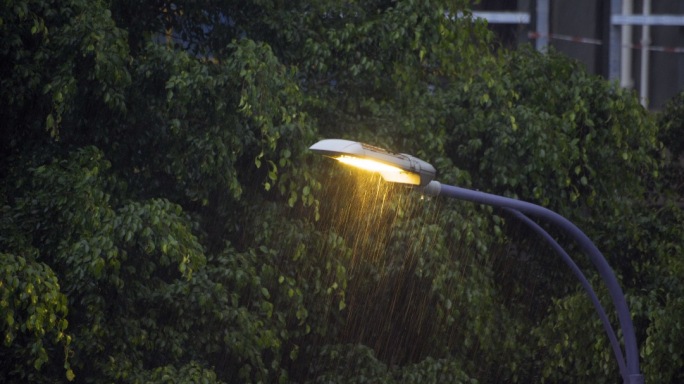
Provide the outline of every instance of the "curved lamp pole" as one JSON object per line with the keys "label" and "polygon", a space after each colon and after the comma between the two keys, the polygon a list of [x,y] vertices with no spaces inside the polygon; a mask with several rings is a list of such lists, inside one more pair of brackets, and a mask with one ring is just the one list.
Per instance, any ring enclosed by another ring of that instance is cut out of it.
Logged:
{"label": "curved lamp pole", "polygon": [[[623,292],[612,269],[596,246],[576,225],[557,213],[541,206],[510,198],[443,184],[434,180],[436,170],[432,165],[411,155],[391,152],[381,148],[353,141],[337,139],[327,139],[318,142],[310,147],[312,151],[362,169],[379,173],[386,181],[414,186],[420,189],[424,194],[432,196],[443,196],[501,208],[511,213],[541,236],[563,259],[580,281],[591,300],[601,320],[610,342],[625,384],[644,384],[644,378],[639,369],[639,352],[630,312]],[[624,353],[618,341],[615,331],[609,321],[605,311],[593,289],[586,278],[562,247],[541,227],[526,215],[542,219],[556,226],[578,243],[597,269],[608,290],[617,313],[620,326],[624,339]]]}

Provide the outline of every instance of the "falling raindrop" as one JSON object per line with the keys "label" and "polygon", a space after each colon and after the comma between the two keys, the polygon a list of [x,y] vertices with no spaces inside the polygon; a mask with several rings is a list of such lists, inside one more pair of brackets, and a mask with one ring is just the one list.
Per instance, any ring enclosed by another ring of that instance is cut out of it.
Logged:
{"label": "falling raindrop", "polygon": [[[380,176],[341,167],[331,167],[321,181],[325,188],[322,192],[320,230],[337,235],[348,251],[339,257],[346,270],[346,287],[343,319],[334,340],[338,344],[363,345],[372,349],[376,357],[389,366],[403,367],[419,363],[427,358],[452,358],[467,362],[467,373],[485,382],[497,382],[510,376],[509,360],[496,351],[514,350],[516,345],[530,338],[519,330],[522,319],[538,318],[546,306],[535,304],[535,294],[542,288],[546,263],[518,263],[520,256],[536,261],[549,251],[534,238],[492,209],[452,200],[426,198],[409,187],[385,182]],[[512,243],[506,234],[523,239]],[[494,230],[505,223],[506,232]],[[481,356],[488,356],[488,361],[483,361]]]}

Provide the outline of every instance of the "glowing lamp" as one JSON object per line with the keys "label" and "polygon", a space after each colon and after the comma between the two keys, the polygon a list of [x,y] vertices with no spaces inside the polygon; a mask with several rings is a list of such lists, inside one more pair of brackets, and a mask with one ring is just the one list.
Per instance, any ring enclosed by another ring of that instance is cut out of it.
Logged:
{"label": "glowing lamp", "polygon": [[343,163],[368,171],[379,173],[385,181],[424,187],[434,179],[436,171],[432,165],[411,155],[391,152],[381,148],[358,142],[339,139],[322,140],[311,146],[310,150],[335,159]]}

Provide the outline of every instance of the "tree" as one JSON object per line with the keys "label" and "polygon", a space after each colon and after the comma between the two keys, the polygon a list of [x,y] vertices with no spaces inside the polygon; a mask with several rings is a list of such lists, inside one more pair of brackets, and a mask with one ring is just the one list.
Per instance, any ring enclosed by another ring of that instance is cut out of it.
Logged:
{"label": "tree", "polygon": [[424,200],[412,191],[363,177],[310,155],[306,148],[320,136],[351,138],[411,153],[435,164],[441,180],[541,202],[579,222],[610,258],[628,291],[640,332],[649,380],[678,378],[682,369],[666,333],[679,319],[681,212],[675,204],[653,213],[646,198],[660,193],[658,126],[633,95],[586,73],[579,66],[556,54],[493,51],[485,23],[468,18],[467,2],[417,1],[168,2],[14,0],[0,10],[2,100],[1,184],[0,253],[2,260],[0,319],[4,327],[2,374],[12,381],[164,382],[177,380],[216,382],[524,382],[588,376],[614,382],[616,370],[588,302],[578,295],[576,283],[532,237],[501,212],[452,201]]}
{"label": "tree", "polygon": [[684,127],[684,93],[681,93],[669,101],[662,112],[658,114],[658,123],[661,128],[659,138],[663,143],[667,150],[664,154],[666,167],[663,171],[667,190],[676,195],[675,199],[679,199],[681,202],[684,187],[681,182],[682,178],[682,156],[684,152],[684,147],[679,139]]}

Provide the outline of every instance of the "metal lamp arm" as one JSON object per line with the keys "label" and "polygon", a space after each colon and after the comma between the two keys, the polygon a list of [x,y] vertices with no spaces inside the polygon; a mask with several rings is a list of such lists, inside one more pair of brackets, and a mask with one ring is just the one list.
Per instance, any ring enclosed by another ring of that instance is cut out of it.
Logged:
{"label": "metal lamp arm", "polygon": [[599,316],[605,331],[608,337],[615,356],[618,363],[620,373],[623,378],[627,378],[624,356],[617,337],[604,308],[600,302],[596,293],[584,274],[568,254],[551,235],[535,222],[520,212],[510,208],[502,208],[511,214],[519,220],[526,224],[545,240],[559,255],[565,263],[572,271],[578,279],[592,302]]}
{"label": "metal lamp arm", "polygon": [[608,290],[617,313],[620,326],[624,336],[626,372],[625,382],[631,384],[641,384],[645,381],[639,370],[639,351],[637,346],[635,333],[629,309],[622,290],[611,268],[599,250],[587,236],[577,226],[561,215],[553,211],[535,204],[501,196],[467,189],[443,184],[432,180],[422,191],[427,194],[437,196],[444,196],[486,205],[502,208],[508,208],[543,219],[560,228],[575,241],[588,256],[598,271]]}

